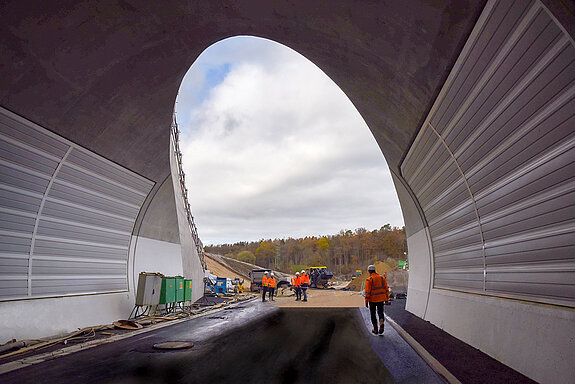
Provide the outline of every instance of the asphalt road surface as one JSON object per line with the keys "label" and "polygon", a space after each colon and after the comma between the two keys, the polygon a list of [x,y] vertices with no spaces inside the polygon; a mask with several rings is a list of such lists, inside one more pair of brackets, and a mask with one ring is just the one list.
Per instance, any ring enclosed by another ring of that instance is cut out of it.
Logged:
{"label": "asphalt road surface", "polygon": [[[425,377],[427,383],[440,382],[426,379],[440,380],[418,357],[389,326],[383,337],[371,336],[366,325],[365,314],[359,308],[278,308],[272,304],[252,301],[228,307],[222,310],[172,325],[19,369],[0,376],[0,383],[75,383],[153,383],[301,383],[409,383],[418,378]],[[153,345],[171,341],[193,342],[194,346],[188,349],[171,351],[153,349]]]}

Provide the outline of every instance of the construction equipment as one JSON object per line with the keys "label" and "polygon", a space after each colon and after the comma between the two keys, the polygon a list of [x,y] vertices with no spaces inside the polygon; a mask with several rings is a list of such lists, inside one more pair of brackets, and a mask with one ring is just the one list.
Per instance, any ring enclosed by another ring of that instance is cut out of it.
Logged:
{"label": "construction equipment", "polygon": [[204,293],[210,293],[215,294],[216,292],[216,288],[217,276],[212,274],[207,271],[206,270],[206,274],[204,278],[204,282],[205,286]]}
{"label": "construction equipment", "polygon": [[270,269],[253,269],[249,274],[250,279],[251,277],[251,286],[250,290],[253,292],[260,292],[262,288],[262,279],[263,275],[267,272],[268,274],[272,273]]}
{"label": "construction equipment", "polygon": [[327,288],[328,284],[328,281],[332,278],[334,274],[328,270],[326,266],[319,267],[310,267],[309,270],[310,284],[310,288],[321,288],[319,287]]}
{"label": "construction equipment", "polygon": [[[286,296],[291,294],[293,293],[289,290],[291,286],[291,279],[288,277],[279,277],[278,275],[277,279],[277,283],[275,296]],[[286,290],[288,290],[288,293],[286,293]]]}
{"label": "construction equipment", "polygon": [[352,280],[356,278],[361,276],[362,274],[362,270],[359,269],[355,270],[355,271],[352,276]]}
{"label": "construction equipment", "polygon": [[240,279],[236,277],[236,278],[232,280],[233,287],[234,291],[234,293],[243,293],[244,286],[244,282],[243,278],[240,282]]}

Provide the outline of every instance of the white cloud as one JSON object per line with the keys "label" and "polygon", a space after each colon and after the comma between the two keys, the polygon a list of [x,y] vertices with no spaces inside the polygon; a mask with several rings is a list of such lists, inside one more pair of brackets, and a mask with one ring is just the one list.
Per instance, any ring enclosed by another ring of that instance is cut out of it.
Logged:
{"label": "white cloud", "polygon": [[[206,244],[279,237],[332,234],[342,229],[377,228],[385,224],[404,225],[397,199],[383,156],[365,123],[342,91],[322,72],[305,58],[279,44],[256,38],[235,39],[220,42],[202,54],[184,80],[177,107],[182,135],[182,147],[190,200],[200,235]],[[206,92],[203,77],[211,67],[222,66],[229,63],[229,73]],[[197,66],[201,75],[193,74]]]}

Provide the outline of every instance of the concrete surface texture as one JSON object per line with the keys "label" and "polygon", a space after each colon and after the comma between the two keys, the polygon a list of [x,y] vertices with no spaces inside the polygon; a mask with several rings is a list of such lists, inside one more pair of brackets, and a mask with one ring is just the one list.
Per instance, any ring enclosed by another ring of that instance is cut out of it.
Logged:
{"label": "concrete surface texture", "polygon": [[454,0],[431,4],[427,1],[389,2],[312,3],[300,0],[295,2],[241,1],[225,4],[211,2],[149,1],[104,2],[76,1],[37,4],[33,1],[6,1],[1,4],[2,23],[0,36],[3,52],[0,70],[0,105],[157,182],[163,181],[169,172],[168,155],[169,129],[175,98],[182,78],[198,55],[214,42],[234,35],[252,35],[272,39],[294,49],[311,60],[330,76],[352,100],[372,130],[393,170],[397,168],[425,113],[439,89],[485,2]]}

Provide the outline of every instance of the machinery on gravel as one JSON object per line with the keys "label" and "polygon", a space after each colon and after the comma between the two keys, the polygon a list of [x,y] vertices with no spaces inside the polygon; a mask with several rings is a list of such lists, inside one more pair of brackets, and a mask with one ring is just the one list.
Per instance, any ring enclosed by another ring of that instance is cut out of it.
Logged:
{"label": "machinery on gravel", "polygon": [[319,267],[309,267],[310,288],[328,288],[328,281],[332,278],[334,274],[328,270],[326,266]]}
{"label": "machinery on gravel", "polygon": [[268,275],[272,272],[271,269],[253,269],[249,274],[249,276],[251,280],[251,286],[250,290],[253,292],[261,292],[262,288],[262,279],[265,272],[269,273],[268,274]]}

